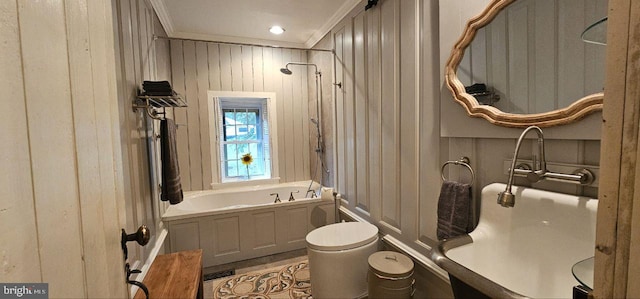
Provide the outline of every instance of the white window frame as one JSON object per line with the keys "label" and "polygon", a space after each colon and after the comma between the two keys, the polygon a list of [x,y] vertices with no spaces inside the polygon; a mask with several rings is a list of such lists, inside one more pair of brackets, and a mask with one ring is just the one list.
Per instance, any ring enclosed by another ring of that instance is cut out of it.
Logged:
{"label": "white window frame", "polygon": [[[209,133],[212,176],[213,180],[211,184],[213,189],[261,184],[279,183],[280,180],[278,164],[279,166],[277,139],[277,115],[276,94],[271,92],[246,92],[224,91],[208,91],[208,107]],[[270,167],[271,177],[267,178],[223,182],[222,179],[224,175],[220,152],[220,142],[223,137],[218,133],[220,132],[218,116],[219,102],[221,98],[227,99],[232,98],[245,99],[249,98],[254,99],[265,99],[267,112],[269,136]]]}

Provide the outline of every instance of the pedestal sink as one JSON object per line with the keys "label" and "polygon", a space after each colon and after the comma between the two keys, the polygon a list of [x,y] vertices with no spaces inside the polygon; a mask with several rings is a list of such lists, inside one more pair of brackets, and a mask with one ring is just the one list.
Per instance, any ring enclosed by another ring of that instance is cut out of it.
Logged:
{"label": "pedestal sink", "polygon": [[480,221],[476,229],[467,235],[442,241],[431,253],[431,259],[451,275],[484,294],[494,298],[572,298],[572,287],[578,284],[572,273],[572,266],[578,262],[594,255],[597,199],[575,196],[529,188],[514,186],[513,191],[518,201],[514,208],[504,208],[496,203],[497,194],[505,189],[505,184],[494,183],[482,189]]}

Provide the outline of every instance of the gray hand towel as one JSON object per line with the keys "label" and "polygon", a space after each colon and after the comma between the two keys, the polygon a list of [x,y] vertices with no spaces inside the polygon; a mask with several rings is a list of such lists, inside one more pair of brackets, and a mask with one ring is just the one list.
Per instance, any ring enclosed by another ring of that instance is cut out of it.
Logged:
{"label": "gray hand towel", "polygon": [[439,240],[446,239],[462,235],[468,232],[467,229],[469,227],[471,212],[471,185],[462,183],[449,181],[445,181],[442,185],[438,205],[438,210],[437,237]]}
{"label": "gray hand towel", "polygon": [[168,201],[172,204],[177,204],[183,201],[183,192],[181,186],[181,182],[177,155],[176,134],[176,125],[172,119],[164,119],[160,121],[161,145],[162,186],[161,201]]}

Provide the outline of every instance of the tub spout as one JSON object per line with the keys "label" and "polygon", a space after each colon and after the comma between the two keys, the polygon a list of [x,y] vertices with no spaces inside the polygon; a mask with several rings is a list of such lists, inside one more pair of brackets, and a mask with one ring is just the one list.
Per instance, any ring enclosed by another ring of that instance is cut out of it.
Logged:
{"label": "tub spout", "polygon": [[279,199],[279,194],[277,193],[271,193],[270,196],[274,196],[274,195],[276,196],[274,202],[275,203],[281,202],[280,197]]}
{"label": "tub spout", "polygon": [[309,193],[311,193],[311,197],[309,198],[313,198],[317,197],[317,195],[315,191],[315,190],[308,189],[305,195],[305,197],[308,196]]}

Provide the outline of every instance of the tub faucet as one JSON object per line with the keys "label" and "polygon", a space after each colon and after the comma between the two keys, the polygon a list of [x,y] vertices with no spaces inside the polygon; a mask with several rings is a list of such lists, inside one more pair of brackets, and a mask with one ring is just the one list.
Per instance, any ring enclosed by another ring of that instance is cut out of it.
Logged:
{"label": "tub faucet", "polygon": [[275,203],[281,202],[280,197],[279,199],[279,194],[277,193],[271,193],[270,196],[274,196],[274,195],[276,196],[274,202]]}
{"label": "tub faucet", "polygon": [[295,199],[293,195],[293,193],[299,193],[300,191],[298,190],[294,192],[292,192],[291,191],[290,196],[288,201],[294,201]]}
{"label": "tub faucet", "polygon": [[534,129],[538,136],[538,142],[540,161],[534,166],[534,170],[528,170],[527,177],[530,181],[535,182],[539,181],[544,178],[547,172],[544,148],[544,138],[542,130],[536,126],[531,126],[523,131],[518,140],[516,146],[515,151],[509,172],[508,182],[505,191],[499,193],[497,203],[504,207],[513,207],[515,204],[515,195],[511,192],[516,162],[520,147],[523,140],[527,133]]}
{"label": "tub faucet", "polygon": [[314,190],[310,189],[308,189],[305,195],[305,197],[310,193],[311,193],[311,197],[309,198],[313,198],[317,197],[316,192]]}

